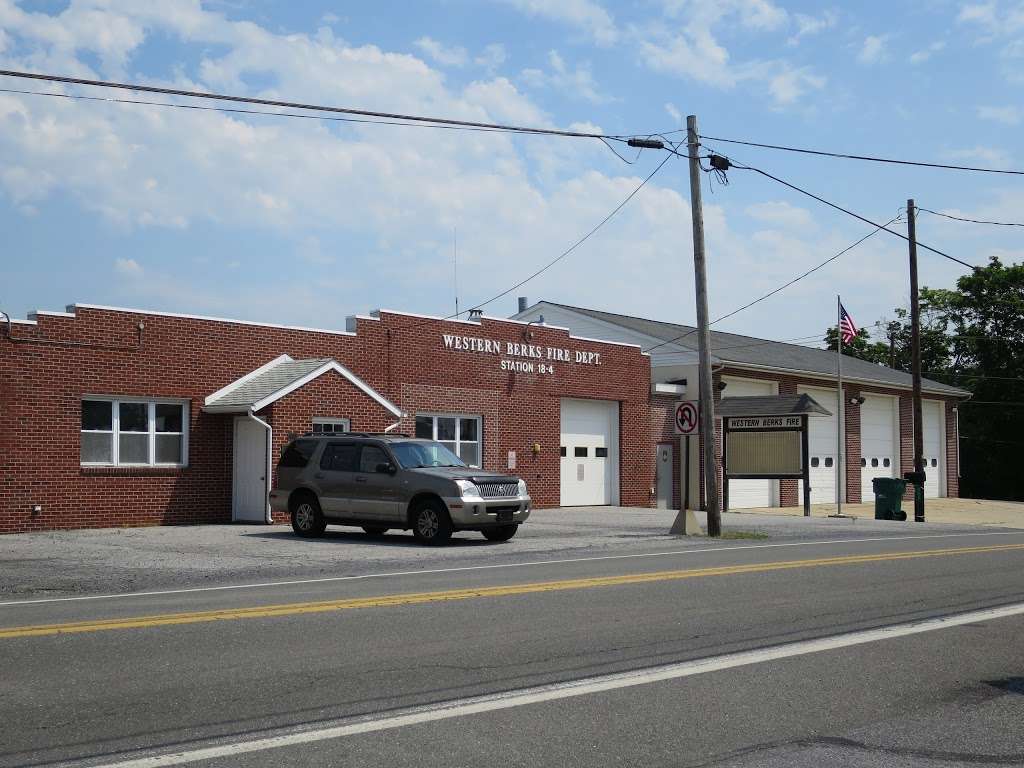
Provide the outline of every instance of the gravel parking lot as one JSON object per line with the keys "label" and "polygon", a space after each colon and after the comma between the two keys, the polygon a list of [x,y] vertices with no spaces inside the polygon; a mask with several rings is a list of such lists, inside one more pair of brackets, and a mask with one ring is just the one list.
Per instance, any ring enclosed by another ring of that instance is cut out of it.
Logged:
{"label": "gravel parking lot", "polygon": [[600,507],[537,510],[512,541],[500,544],[490,543],[477,533],[459,533],[447,547],[428,547],[418,544],[409,532],[393,532],[376,538],[352,528],[330,528],[321,540],[298,539],[287,525],[215,525],[66,531],[0,536],[0,598],[17,599],[115,593],[274,580],[417,570],[711,546],[731,546],[800,540],[976,531],[977,527],[936,523],[917,524],[874,521],[866,518],[841,520],[754,514],[726,514],[723,519],[725,531],[748,533],[768,541],[714,541],[701,537],[677,537],[667,534],[676,512],[663,510]]}

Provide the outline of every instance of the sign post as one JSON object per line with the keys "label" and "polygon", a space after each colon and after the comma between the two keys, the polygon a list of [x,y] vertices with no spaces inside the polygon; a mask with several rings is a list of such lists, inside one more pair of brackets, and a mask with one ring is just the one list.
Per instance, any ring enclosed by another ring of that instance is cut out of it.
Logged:
{"label": "sign post", "polygon": [[700,414],[698,401],[688,400],[675,403],[674,420],[675,431],[682,443],[682,453],[685,458],[681,481],[680,510],[669,532],[675,535],[693,535],[701,533],[695,516],[690,507],[690,436],[700,435]]}

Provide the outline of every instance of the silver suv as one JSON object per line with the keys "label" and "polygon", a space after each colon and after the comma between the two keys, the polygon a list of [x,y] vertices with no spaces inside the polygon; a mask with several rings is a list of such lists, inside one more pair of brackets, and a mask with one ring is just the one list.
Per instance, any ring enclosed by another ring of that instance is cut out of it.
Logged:
{"label": "silver suv", "polygon": [[292,440],[285,448],[277,467],[277,484],[270,494],[271,509],[290,513],[293,530],[301,537],[321,536],[328,524],[359,526],[370,535],[380,535],[390,529],[412,530],[418,540],[431,544],[445,543],[456,530],[479,530],[489,541],[507,541],[514,536],[520,524],[529,518],[531,501],[524,481],[517,476],[491,473],[469,467],[440,442],[390,434],[349,433],[341,435],[308,435]]}

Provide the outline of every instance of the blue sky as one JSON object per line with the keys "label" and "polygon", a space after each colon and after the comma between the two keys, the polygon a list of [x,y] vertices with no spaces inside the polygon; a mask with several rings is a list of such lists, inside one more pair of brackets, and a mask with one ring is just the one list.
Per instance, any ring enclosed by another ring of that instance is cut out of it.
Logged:
{"label": "blue sky", "polygon": [[[560,0],[455,0],[375,3],[86,0],[67,3],[0,0],[1,67],[372,109],[541,126],[642,134],[679,129],[692,112],[707,135],[932,161],[1009,168],[1024,166],[1024,2],[905,2],[826,5],[768,0]],[[0,93],[0,225],[4,233],[0,308],[18,317],[80,301],[323,327],[343,327],[345,316],[381,307],[448,315],[454,308],[453,239],[457,231],[460,306],[483,301],[555,257],[615,207],[663,157],[649,151],[627,166],[597,142],[246,116]],[[486,314],[510,315],[517,294],[681,322],[695,319],[686,163],[673,159],[614,220],[571,256],[519,291],[486,307]],[[712,317],[716,317],[779,285],[866,234],[869,228],[750,172],[733,170],[727,187],[704,187]],[[881,221],[891,219],[910,196],[926,207],[981,218],[1024,220],[1024,187],[1017,177],[967,174],[805,157],[708,141],[708,145]],[[720,329],[782,339],[819,335],[833,319],[836,292],[863,325],[906,303],[906,244],[881,233],[814,276],[721,324]],[[1019,233],[920,215],[919,239],[975,264],[994,254],[1015,262],[1024,255]],[[922,283],[949,287],[963,268],[922,252]],[[28,84],[34,90],[97,95],[95,91]],[[26,82],[0,77],[0,88],[25,89]]]}

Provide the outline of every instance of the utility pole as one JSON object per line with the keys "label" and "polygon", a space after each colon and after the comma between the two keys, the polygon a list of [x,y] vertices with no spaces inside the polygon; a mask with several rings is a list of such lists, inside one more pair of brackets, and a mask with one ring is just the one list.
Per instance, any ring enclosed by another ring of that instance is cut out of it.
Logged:
{"label": "utility pole", "polygon": [[700,417],[703,442],[704,474],[706,490],[708,535],[714,537],[721,536],[721,519],[717,481],[718,471],[715,442],[715,422],[710,353],[710,339],[706,276],[704,234],[701,191],[701,172],[699,156],[699,138],[696,116],[690,114],[687,118],[687,140],[688,148],[694,256],[694,265],[698,332]]}
{"label": "utility pole", "polygon": [[[913,199],[907,200],[911,303],[911,330],[913,393],[913,439],[915,483],[920,483],[923,487],[924,477],[923,454],[923,434],[921,388],[920,317],[916,239],[915,204]],[[924,522],[923,488],[914,487],[914,521]]]}

